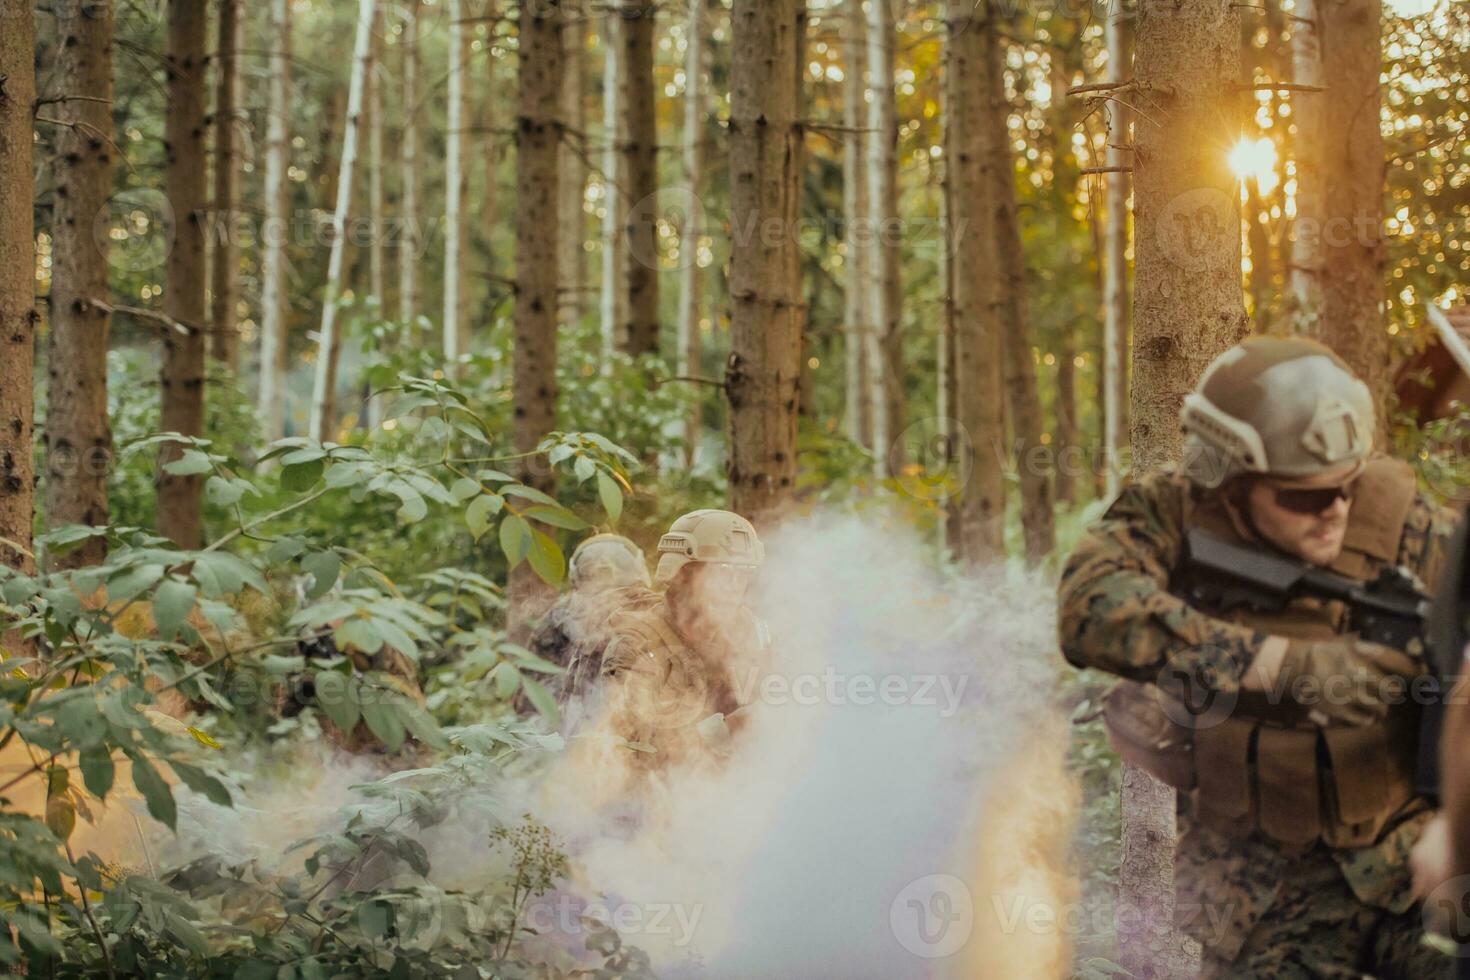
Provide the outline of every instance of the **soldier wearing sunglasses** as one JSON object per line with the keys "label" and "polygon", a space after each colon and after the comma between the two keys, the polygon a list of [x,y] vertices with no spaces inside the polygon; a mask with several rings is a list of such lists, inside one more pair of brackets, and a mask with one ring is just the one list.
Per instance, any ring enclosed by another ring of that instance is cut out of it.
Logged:
{"label": "soldier wearing sunglasses", "polygon": [[[1059,587],[1059,635],[1064,656],[1075,666],[1100,668],[1123,677],[1109,697],[1109,730],[1123,755],[1178,789],[1179,838],[1175,873],[1179,927],[1202,943],[1202,977],[1359,976],[1431,978],[1453,976],[1452,960],[1426,944],[1406,859],[1433,811],[1413,787],[1418,711],[1404,691],[1426,668],[1419,659],[1346,633],[1345,611],[1336,603],[1302,599],[1275,613],[1195,606],[1175,584],[1184,536],[1193,527],[1254,548],[1271,549],[1351,577],[1370,581],[1385,567],[1400,566],[1429,583],[1437,579],[1454,517],[1419,493],[1411,467],[1372,451],[1376,415],[1369,390],[1332,351],[1310,340],[1261,337],[1248,340],[1215,359],[1183,404],[1184,458],[1177,471],[1145,474],[1124,491],[1069,557]],[[1211,709],[1198,714],[1188,708],[1202,690]]]}

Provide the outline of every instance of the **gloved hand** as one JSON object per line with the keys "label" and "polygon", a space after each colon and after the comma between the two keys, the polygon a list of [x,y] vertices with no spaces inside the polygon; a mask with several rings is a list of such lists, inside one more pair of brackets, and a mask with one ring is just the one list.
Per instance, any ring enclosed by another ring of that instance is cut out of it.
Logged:
{"label": "gloved hand", "polygon": [[[1394,691],[1407,692],[1407,682],[1426,672],[1424,663],[1396,649],[1352,636],[1344,636],[1326,640],[1291,640],[1281,662],[1277,686],[1289,698],[1300,700],[1314,719],[1338,722],[1353,726],[1365,726],[1386,717],[1389,706],[1383,696]],[[1384,684],[1388,677],[1401,677],[1405,683],[1400,685]]]}

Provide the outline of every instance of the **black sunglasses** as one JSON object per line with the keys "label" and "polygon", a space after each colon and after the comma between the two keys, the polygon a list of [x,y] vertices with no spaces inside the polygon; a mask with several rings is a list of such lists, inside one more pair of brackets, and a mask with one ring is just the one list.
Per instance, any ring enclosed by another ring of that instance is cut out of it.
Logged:
{"label": "black sunglasses", "polygon": [[1318,488],[1275,488],[1275,501],[1278,506],[1286,510],[1297,514],[1310,515],[1320,514],[1334,505],[1339,498],[1351,503],[1355,493],[1356,480],[1337,486]]}

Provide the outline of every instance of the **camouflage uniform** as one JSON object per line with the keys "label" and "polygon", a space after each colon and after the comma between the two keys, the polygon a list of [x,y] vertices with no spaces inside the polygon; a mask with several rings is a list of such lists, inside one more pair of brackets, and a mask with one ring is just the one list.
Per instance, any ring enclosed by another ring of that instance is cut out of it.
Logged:
{"label": "camouflage uniform", "polygon": [[630,610],[645,610],[657,604],[660,596],[650,589],[637,585],[598,591],[573,589],[557,599],[527,641],[533,653],[567,670],[550,685],[558,701],[564,703],[571,697],[586,693],[597,673],[604,649],[611,638],[611,618],[617,613]]}
{"label": "camouflage uniform", "polygon": [[[1430,815],[1429,804],[1418,796],[1405,803],[1370,847],[1332,848],[1319,840],[1300,847],[1284,846],[1253,829],[1248,836],[1229,835],[1199,822],[1193,793],[1179,792],[1176,884],[1179,927],[1203,944],[1203,976],[1299,977],[1322,976],[1434,977],[1451,975],[1450,960],[1421,942],[1422,924],[1409,891],[1408,853]],[[1154,682],[1166,666],[1185,669],[1215,691],[1233,695],[1268,633],[1196,610],[1167,590],[1199,497],[1183,476],[1167,472],[1148,475],[1124,491],[1069,557],[1059,588],[1059,629],[1064,655],[1074,666],[1098,668],[1135,681]],[[1454,517],[1416,493],[1403,520],[1396,555],[1379,555],[1429,581],[1435,579]],[[1375,501],[1360,494],[1353,512],[1368,518]],[[1370,566],[1345,569],[1355,577],[1369,578]]]}

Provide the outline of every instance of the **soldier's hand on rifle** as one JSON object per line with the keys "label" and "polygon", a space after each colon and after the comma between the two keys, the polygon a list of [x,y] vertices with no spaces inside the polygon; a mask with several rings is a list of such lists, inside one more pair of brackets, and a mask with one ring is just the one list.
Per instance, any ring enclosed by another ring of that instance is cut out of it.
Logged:
{"label": "soldier's hand on rifle", "polygon": [[[1323,640],[1288,640],[1273,688],[1307,707],[1312,718],[1320,723],[1335,722],[1356,726],[1371,724],[1386,717],[1390,699],[1406,697],[1407,682],[1425,672],[1424,663],[1394,648],[1349,636]],[[1390,682],[1389,678],[1402,679],[1397,683]]]}

